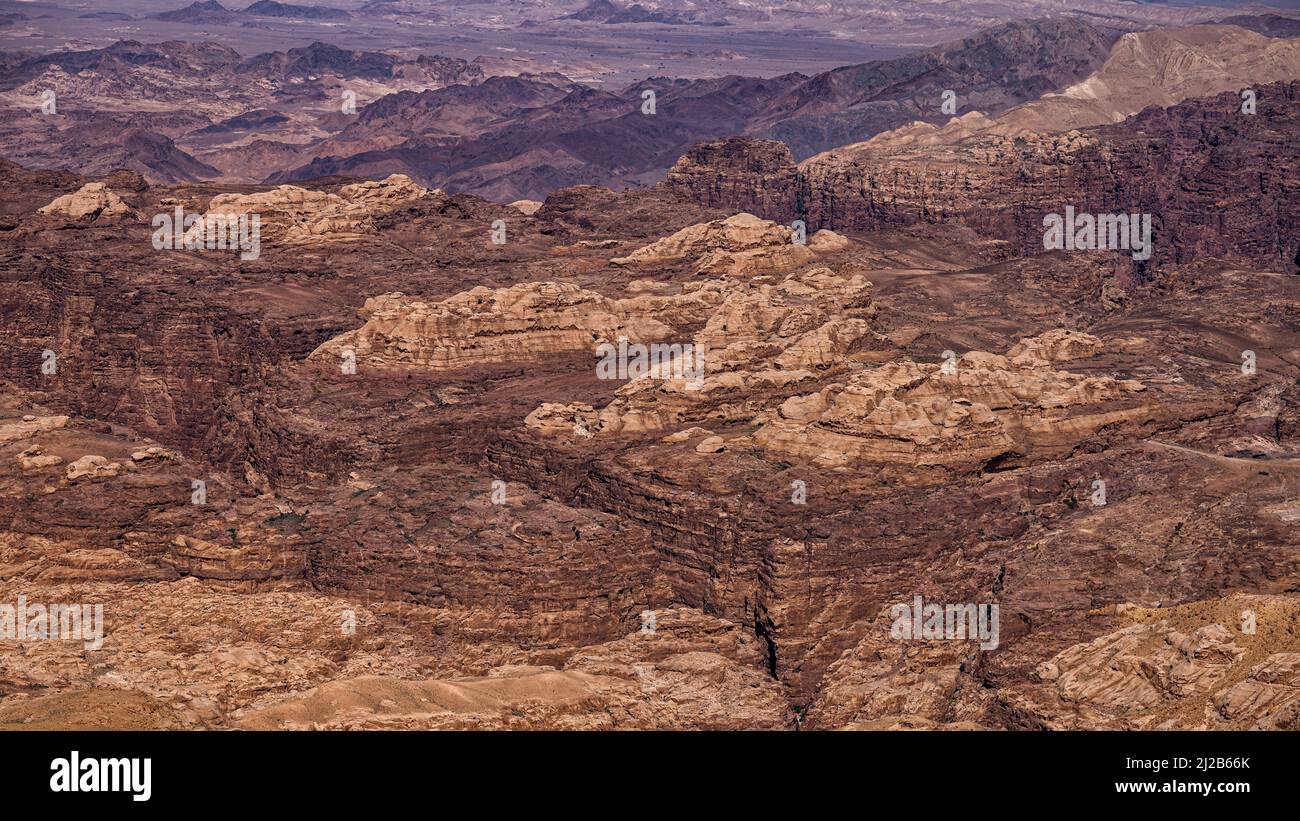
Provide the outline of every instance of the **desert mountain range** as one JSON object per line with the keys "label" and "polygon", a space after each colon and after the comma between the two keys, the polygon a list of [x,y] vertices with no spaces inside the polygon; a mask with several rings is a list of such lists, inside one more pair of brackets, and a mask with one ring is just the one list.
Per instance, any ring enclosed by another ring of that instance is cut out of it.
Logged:
{"label": "desert mountain range", "polygon": [[[1230,22],[1165,25],[1137,5],[1130,20],[1073,15],[1013,21],[913,54],[805,74],[652,79],[613,90],[550,71],[504,72],[492,61],[312,45],[246,54],[217,42],[137,42],[0,57],[0,495],[0,601],[102,602],[102,643],[0,639],[0,728],[275,729],[1300,729],[1300,70],[1300,35],[1286,16],[1235,15]],[[757,12],[595,2],[548,9],[547,26],[704,28]],[[1147,217],[1151,252],[1045,244],[1045,217],[1069,212]],[[900,635],[897,609],[917,602],[998,607],[997,636]],[[178,12],[222,24],[300,13],[271,2],[244,11],[210,1]],[[402,16],[408,3],[370,3],[347,14]],[[677,346],[635,374],[628,353]],[[233,226],[229,244],[205,241],[214,226]]]}
{"label": "desert mountain range", "polygon": [[[29,165],[101,173],[123,166],[159,183],[218,179],[233,183],[280,183],[331,175],[376,177],[398,172],[428,186],[501,200],[538,199],[565,185],[653,185],[694,142],[737,134],[783,141],[798,160],[888,134],[897,142],[945,140],[985,129],[1055,131],[1116,121],[1149,105],[1164,106],[1239,84],[1259,64],[1259,82],[1293,77],[1297,51],[1282,17],[1235,17],[1263,34],[1235,25],[1124,33],[1123,26],[1071,17],[1015,22],[915,54],[808,75],[792,74],[765,79],[735,76],[696,80],[654,78],[614,90],[573,82],[557,74],[493,75],[480,61],[347,50],[321,43],[248,57],[216,44],[118,42],[104,49],[7,58],[0,99],[12,112],[0,134],[7,157]],[[48,88],[62,101],[55,116],[42,115],[35,101]],[[640,113],[646,90],[656,94],[655,115]],[[950,115],[937,102],[947,90],[956,96]],[[345,98],[355,105],[355,114],[343,114]]]}

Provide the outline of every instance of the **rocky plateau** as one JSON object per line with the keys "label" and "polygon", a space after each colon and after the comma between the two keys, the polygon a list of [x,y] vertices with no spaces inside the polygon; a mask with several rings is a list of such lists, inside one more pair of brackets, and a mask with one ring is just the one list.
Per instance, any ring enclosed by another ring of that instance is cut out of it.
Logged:
{"label": "rocky plateau", "polygon": [[[58,80],[74,96],[91,88],[123,107],[61,113],[40,146],[13,120],[0,133],[0,603],[102,604],[102,635],[90,642],[0,631],[1,729],[1300,730],[1300,42],[1285,24],[1252,16],[1237,23],[1123,30],[1070,17],[1002,24],[956,43],[808,77],[665,79],[653,127],[628,108],[640,98],[533,73],[491,74],[479,63],[311,47],[249,58],[215,44],[124,45],[4,59],[0,102]],[[1083,212],[1148,212],[1155,227],[1148,260],[1120,250],[1046,250],[1042,219],[1069,206]],[[140,117],[125,89],[194,71],[249,78],[239,96]],[[996,605],[995,636],[899,634],[898,607]],[[308,115],[345,75],[372,83],[376,96],[348,121]],[[192,242],[198,225],[257,216],[257,250]],[[702,25],[683,10],[667,21],[624,21],[596,7],[572,25]],[[297,135],[292,152],[225,138],[262,127]],[[925,100],[960,80],[961,113],[946,118]],[[154,236],[177,213],[193,217],[161,248]],[[277,119],[263,93],[303,103]]]}

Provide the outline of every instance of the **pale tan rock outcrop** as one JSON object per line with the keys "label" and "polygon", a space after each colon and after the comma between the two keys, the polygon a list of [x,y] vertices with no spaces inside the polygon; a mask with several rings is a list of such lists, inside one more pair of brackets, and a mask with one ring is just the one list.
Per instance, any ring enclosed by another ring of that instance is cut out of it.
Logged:
{"label": "pale tan rock outcrop", "polygon": [[697,453],[708,454],[722,452],[726,447],[725,440],[720,436],[708,436],[694,447]]}
{"label": "pale tan rock outcrop", "polygon": [[695,276],[747,277],[768,274],[781,274],[816,261],[816,254],[805,245],[783,244],[737,251],[712,250],[700,258],[694,269]]}
{"label": "pale tan rock outcrop", "polygon": [[672,329],[648,317],[627,317],[612,300],[569,283],[542,282],[493,289],[481,286],[434,303],[409,298],[399,293],[370,298],[359,312],[366,324],[320,345],[310,357],[337,361],[344,351],[352,351],[359,363],[439,369],[460,368],[483,363],[525,361],[556,352],[594,351],[602,341],[613,342],[624,336],[631,341],[667,339]]}
{"label": "pale tan rock outcrop", "polygon": [[800,456],[829,467],[845,467],[861,461],[931,465],[983,462],[1009,452],[1033,448],[1069,445],[1107,424],[1143,417],[1150,410],[1131,398],[1145,389],[1138,381],[1082,376],[1053,369],[1044,351],[1066,350],[1066,337],[1053,333],[1040,340],[1023,340],[1017,347],[1019,361],[983,352],[970,352],[944,366],[901,361],[859,372],[844,383],[831,385],[814,395],[788,399],[754,435],[755,442],[779,452]]}
{"label": "pale tan rock outcrop", "polygon": [[805,714],[805,724],[814,729],[846,728],[887,729],[899,726],[918,726],[929,729],[963,725],[978,719],[990,695],[962,672],[974,666],[981,651],[977,642],[935,640],[897,641],[890,636],[890,619],[878,618],[866,627],[863,638],[828,667],[818,697]]}
{"label": "pale tan rock outcrop", "polygon": [[[1124,604],[1093,612],[1095,616],[1114,615],[1120,623],[1095,638],[1074,645],[1035,665],[1028,685],[992,692],[964,673],[980,665],[978,644],[967,641],[892,641],[889,622],[881,617],[862,627],[862,638],[828,667],[818,696],[805,715],[805,725],[815,729],[838,728],[882,729],[919,720],[924,727],[957,729],[986,722],[989,711],[1011,718],[1012,726],[1052,729],[1295,729],[1300,726],[1300,638],[1294,627],[1300,620],[1300,598],[1274,595],[1239,595],[1164,608],[1150,608]],[[1008,625],[1004,608],[1002,628]]]}
{"label": "pale tan rock outcrop", "polygon": [[745,212],[727,218],[690,226],[635,251],[627,256],[612,259],[611,263],[617,265],[643,265],[688,261],[693,264],[693,273],[697,275],[741,277],[772,273],[784,273],[814,261],[817,255],[805,244],[793,244],[791,229]]}
{"label": "pale tan rock outcrop", "polygon": [[121,468],[120,464],[116,462],[110,462],[106,457],[98,455],[86,455],[68,465],[66,471],[66,478],[70,481],[77,481],[85,479],[108,478],[117,476]]}
{"label": "pale tan rock outcrop", "polygon": [[687,441],[692,438],[699,436],[708,437],[712,437],[712,432],[707,429],[699,427],[691,427],[665,436],[660,440],[666,443],[678,443]]}
{"label": "pale tan rock outcrop", "polygon": [[691,225],[635,251],[627,256],[611,260],[615,265],[649,263],[688,258],[697,258],[711,251],[739,251],[789,243],[791,238],[791,229],[747,213],[739,213],[723,219]]}
{"label": "pale tan rock outcrop", "polygon": [[746,364],[764,354],[769,354],[778,348],[775,338],[792,313],[791,309],[784,305],[770,284],[733,291],[709,318],[703,329],[696,335],[696,341],[705,348],[707,367],[713,372]]}
{"label": "pale tan rock outcrop", "polygon": [[548,435],[569,435],[585,438],[593,436],[592,427],[598,422],[598,414],[591,405],[583,403],[565,404],[564,403],[544,403],[528,414],[525,420],[525,425]]}
{"label": "pale tan rock outcrop", "polygon": [[864,318],[876,313],[870,303],[871,283],[860,275],[840,276],[826,268],[819,267],[790,275],[775,284],[761,277],[732,290],[697,335],[696,341],[705,347],[707,366],[711,372],[736,369],[773,355],[779,367],[792,370],[826,364],[830,358],[842,356],[861,340],[881,341]]}
{"label": "pale tan rock outcrop", "polygon": [[615,303],[619,311],[631,317],[648,317],[673,327],[696,325],[706,320],[711,314],[741,282],[737,280],[707,279],[683,282],[678,290],[672,290],[672,286],[665,284],[660,288],[642,290],[647,292],[635,296],[618,299]]}
{"label": "pale tan rock outcrop", "polygon": [[1065,329],[1053,329],[1037,336],[1023,339],[1007,351],[1007,358],[1015,365],[1044,365],[1089,357],[1100,353],[1105,346],[1097,337],[1084,333]]}
{"label": "pale tan rock outcrop", "polygon": [[[354,240],[376,232],[375,218],[403,205],[441,191],[425,189],[403,175],[394,174],[381,181],[371,181],[343,186],[337,194],[312,190],[290,185],[281,185],[269,191],[247,194],[220,194],[212,198],[204,218],[215,217],[235,218],[242,214],[259,214],[263,238],[291,244]],[[196,225],[191,232],[203,230]]]}
{"label": "pale tan rock outcrop", "polygon": [[[750,420],[770,403],[772,392],[788,391],[801,382],[814,378],[818,370],[841,364],[852,351],[886,344],[867,319],[876,313],[870,298],[872,284],[860,275],[840,275],[823,266],[792,273],[779,281],[763,276],[694,292],[694,297],[638,297],[637,309],[648,314],[669,315],[660,302],[657,309],[651,300],[690,300],[694,313],[714,299],[720,300],[692,341],[703,358],[705,378],[689,380],[658,374],[622,385],[606,407],[596,412],[583,411],[583,428],[594,433],[628,433],[667,430],[705,405],[711,418],[718,421]],[[529,426],[544,431],[568,432],[568,421],[551,426],[541,424],[539,419]],[[692,312],[670,313],[677,320]],[[700,292],[710,294],[710,299],[700,299]],[[623,300],[619,307],[628,307],[631,300]]]}
{"label": "pale tan rock outcrop", "polygon": [[157,446],[150,446],[131,453],[132,463],[146,465],[167,462],[178,462],[182,461],[181,455],[175,451]]}
{"label": "pale tan rock outcrop", "polygon": [[701,388],[689,387],[683,379],[644,379],[630,380],[616,392],[614,399],[597,413],[597,421],[593,428],[595,433],[633,433],[645,431],[662,431],[674,425],[700,402],[703,394],[713,387],[707,378]]}
{"label": "pale tan rock outcrop", "polygon": [[1250,669],[1246,679],[1216,692],[1213,701],[1215,723],[1221,723],[1231,727],[1247,727],[1251,729],[1285,729],[1294,730],[1300,727],[1300,652],[1284,652],[1270,655],[1264,661]]}
{"label": "pale tan rock outcrop", "polygon": [[591,699],[600,682],[590,675],[531,667],[501,670],[488,677],[413,681],[374,676],[367,676],[327,682],[305,694],[289,698],[279,704],[249,712],[236,723],[242,729],[288,729],[435,726],[453,726],[456,721],[478,724],[496,721],[501,714],[522,713],[527,710],[578,711]]}
{"label": "pale tan rock outcrop", "polygon": [[58,197],[47,205],[39,209],[39,213],[46,215],[58,214],[75,219],[125,216],[132,213],[130,207],[103,182],[90,182],[82,186],[78,191]]}
{"label": "pale tan rock outcrop", "polygon": [[32,415],[16,421],[11,421],[0,424],[0,444],[29,438],[37,434],[60,429],[66,427],[68,420],[68,416],[36,416]]}
{"label": "pale tan rock outcrop", "polygon": [[339,195],[345,202],[354,207],[361,206],[372,212],[386,211],[430,194],[441,195],[441,189],[427,189],[419,185],[405,175],[393,174],[382,180],[368,180],[360,183],[345,185],[340,188]]}
{"label": "pale tan rock outcrop", "polygon": [[1149,710],[1167,700],[1207,694],[1222,682],[1229,669],[1246,651],[1235,643],[1231,630],[1219,624],[1208,625],[1186,634],[1163,622],[1135,625],[1067,650],[1037,668],[1035,674],[1040,680],[1054,684],[1063,698],[1110,710],[1126,711]]}
{"label": "pale tan rock outcrop", "polygon": [[62,463],[63,459],[55,454],[47,454],[38,446],[32,446],[19,453],[16,458],[21,470],[25,471],[54,466]]}
{"label": "pale tan rock outcrop", "polygon": [[816,253],[832,253],[848,249],[852,243],[848,238],[828,229],[822,229],[817,231],[808,238],[808,248]]}
{"label": "pale tan rock outcrop", "polygon": [[1033,674],[1037,687],[1007,697],[1008,706],[1051,728],[1170,729],[1295,729],[1300,728],[1300,639],[1293,628],[1300,622],[1300,599],[1292,597],[1241,595],[1167,608],[1143,608],[1124,604],[1115,610],[1123,620],[1131,623],[1088,642],[1077,644],[1038,665]]}
{"label": "pale tan rock outcrop", "polygon": [[[870,283],[860,276],[840,276],[825,268],[814,268],[785,277],[777,284],[762,276],[731,288],[694,339],[703,352],[707,378],[693,385],[679,379],[638,379],[619,388],[612,402],[598,412],[581,410],[581,434],[656,431],[672,427],[704,404],[718,405],[709,418],[727,422],[754,417],[763,424],[753,439],[757,444],[830,467],[845,467],[860,461],[930,465],[975,464],[1027,448],[1069,446],[1105,425],[1142,417],[1150,410],[1131,398],[1145,389],[1137,381],[1083,376],[1055,370],[1053,363],[1094,355],[1103,347],[1096,337],[1064,329],[1021,340],[1006,356],[974,351],[954,360],[952,374],[942,366],[905,361],[863,371],[812,396],[789,397],[778,407],[763,407],[764,399],[721,402],[718,397],[796,385],[821,370],[843,365],[853,350],[883,348],[888,342],[871,327]],[[569,409],[561,422],[543,425],[539,416],[530,426],[543,431],[572,432],[577,411]]]}
{"label": "pale tan rock outcrop", "polygon": [[861,340],[876,337],[870,323],[860,318],[851,317],[831,319],[795,339],[775,361],[783,369],[813,368],[833,365],[842,361],[844,356]]}
{"label": "pale tan rock outcrop", "polygon": [[[276,697],[274,703],[244,709],[235,715],[235,726],[246,729],[481,728],[625,729],[655,727],[660,729],[745,727],[750,729],[787,727],[792,719],[777,684],[758,670],[755,640],[731,626],[684,608],[655,611],[657,627],[654,631],[639,631],[613,641],[580,649],[561,668],[526,664],[500,665],[479,676],[435,679],[364,675],[329,681],[307,691]],[[242,659],[248,668],[260,658]]]}
{"label": "pale tan rock outcrop", "polygon": [[537,212],[543,206],[543,202],[532,200],[522,199],[509,203],[509,207],[514,208],[523,214],[529,216]]}

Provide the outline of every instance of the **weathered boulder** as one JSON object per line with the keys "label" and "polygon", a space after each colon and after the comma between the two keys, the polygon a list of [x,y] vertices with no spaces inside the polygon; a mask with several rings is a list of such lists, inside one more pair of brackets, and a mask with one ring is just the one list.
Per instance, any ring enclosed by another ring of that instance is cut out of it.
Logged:
{"label": "weathered boulder", "polygon": [[77,481],[86,479],[109,478],[117,476],[121,468],[120,464],[116,462],[110,462],[106,457],[98,455],[86,455],[68,465],[66,471],[66,478],[70,481]]}
{"label": "weathered boulder", "polygon": [[47,205],[39,209],[39,213],[46,215],[62,215],[74,219],[96,220],[102,217],[121,217],[133,213],[131,208],[103,182],[89,182],[75,192],[58,197]]}

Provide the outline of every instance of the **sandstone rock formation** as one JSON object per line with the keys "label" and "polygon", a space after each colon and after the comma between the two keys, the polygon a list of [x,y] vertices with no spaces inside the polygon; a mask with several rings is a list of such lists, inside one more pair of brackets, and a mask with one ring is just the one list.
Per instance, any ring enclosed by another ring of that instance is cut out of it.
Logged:
{"label": "sandstone rock formation", "polygon": [[822,229],[815,232],[808,240],[808,248],[816,253],[832,253],[847,250],[852,244],[848,238],[828,229]]}
{"label": "sandstone rock formation", "polygon": [[358,361],[379,366],[400,365],[437,369],[462,368],[476,364],[535,359],[550,354],[594,350],[598,344],[624,337],[634,341],[664,338],[671,330],[651,318],[627,316],[616,303],[594,292],[566,283],[543,282],[522,284],[497,290],[481,286],[436,303],[412,300],[399,293],[370,298],[359,313],[366,324],[320,346],[312,354],[312,359],[339,361],[349,350]]}
{"label": "sandstone rock formation", "polygon": [[[793,244],[791,229],[744,212],[724,219],[691,226],[622,257],[612,259],[611,264],[641,266],[689,260],[694,263],[693,274],[711,276],[751,276],[768,273],[784,273],[815,260],[816,256],[807,244]],[[835,241],[823,237],[822,249],[839,250]]]}
{"label": "sandstone rock formation", "polygon": [[589,437],[593,435],[592,427],[598,423],[599,415],[591,405],[583,403],[564,404],[548,402],[539,406],[525,417],[524,424],[547,435],[571,435],[583,437]]}
{"label": "sandstone rock formation", "polygon": [[984,693],[962,674],[963,669],[978,665],[979,649],[968,642],[937,641],[906,643],[891,639],[888,619],[875,619],[859,642],[839,656],[827,669],[823,695],[808,711],[803,722],[812,729],[965,729],[978,728],[978,716],[990,706],[989,693]]}
{"label": "sandstone rock formation", "polygon": [[68,465],[66,471],[66,476],[69,481],[75,481],[87,479],[108,478],[117,476],[121,467],[119,463],[111,462],[105,457],[98,455],[86,455]]}
{"label": "sandstone rock formation", "polygon": [[541,201],[522,199],[509,203],[510,207],[514,208],[526,216],[530,216],[536,213],[543,205]]}
{"label": "sandstone rock formation", "polygon": [[60,456],[53,454],[46,454],[40,446],[33,445],[25,449],[17,455],[16,460],[23,471],[36,470],[61,464],[63,460]]}
{"label": "sandstone rock formation", "polygon": [[430,195],[441,195],[441,191],[431,191],[416,184],[406,176],[394,174],[381,181],[370,181],[342,186],[336,194],[284,184],[270,191],[252,194],[219,194],[210,201],[204,219],[257,214],[265,223],[261,230],[269,237],[288,244],[349,241],[375,232],[375,218],[396,208]]}
{"label": "sandstone rock formation", "polygon": [[157,446],[150,446],[132,453],[130,459],[137,464],[152,464],[162,462],[182,462],[182,456],[175,451]]}
{"label": "sandstone rock formation", "polygon": [[[240,712],[236,726],[249,729],[404,728],[408,729],[495,728],[635,729],[653,726],[667,729],[748,727],[777,728],[789,722],[788,712],[778,691],[751,666],[757,657],[756,647],[734,628],[683,609],[656,610],[654,632],[636,631],[621,639],[583,649],[559,669],[552,666],[505,665],[474,678],[409,680],[372,676],[334,680],[308,692]],[[711,636],[702,640],[691,636],[694,631]]]}
{"label": "sandstone rock formation", "polygon": [[781,219],[796,212],[795,158],[787,144],[776,140],[727,137],[702,142],[690,147],[669,170],[664,185],[679,196],[712,208],[747,211],[774,219]]}
{"label": "sandstone rock formation", "polygon": [[1069,448],[1100,427],[1143,419],[1151,412],[1137,396],[1145,389],[1141,382],[1103,377],[1086,377],[1053,369],[1050,364],[1065,358],[1072,343],[1077,351],[1092,353],[1099,341],[1086,335],[1058,331],[1039,339],[1024,339],[1006,356],[971,351],[940,366],[903,361],[860,372],[844,383],[831,385],[818,393],[792,397],[753,435],[756,443],[830,467],[848,467],[863,462],[879,461],[921,465],[979,464],[1036,448]]}
{"label": "sandstone rock formation", "polygon": [[[1216,96],[1191,97],[1166,109],[1149,108],[1114,124],[1110,115],[1091,118],[1101,124],[1080,128],[1035,122],[1036,131],[1023,127],[971,129],[969,120],[953,124],[949,131],[924,140],[911,129],[892,141],[883,136],[850,148],[834,150],[798,163],[767,141],[714,141],[694,147],[668,173],[664,189],[708,207],[749,211],[781,223],[803,218],[810,229],[865,230],[956,221],[1011,243],[1024,255],[1043,252],[1043,218],[1072,205],[1079,213],[1149,213],[1154,221],[1156,261],[1182,264],[1209,256],[1227,256],[1248,264],[1289,271],[1295,265],[1297,213],[1285,186],[1300,160],[1290,149],[1300,128],[1294,105],[1300,90],[1290,56],[1280,64],[1268,63],[1248,85],[1257,96],[1258,112],[1244,115],[1239,89]],[[1174,51],[1194,68],[1215,76],[1217,62]],[[1244,164],[1258,169],[1264,183],[1246,183],[1236,171]],[[1049,98],[1091,104],[1086,87],[1077,98]],[[1190,177],[1184,182],[1169,181],[1167,168]],[[1191,170],[1182,162],[1193,155],[1206,157]],[[1291,79],[1264,84],[1275,72]],[[1225,211],[1216,205],[1231,201],[1241,205]],[[1115,103],[1122,108],[1130,102],[1121,93]],[[1267,40],[1266,49],[1278,49],[1277,40]]]}
{"label": "sandstone rock formation", "polygon": [[611,403],[599,411],[583,403],[571,405],[551,403],[539,408],[525,420],[528,427],[560,435],[653,431],[665,429],[694,413],[729,419],[749,419],[770,401],[768,394],[816,377],[814,373],[842,363],[851,353],[884,345],[886,340],[874,331],[868,318],[876,314],[870,298],[871,283],[860,275],[842,276],[823,266],[791,274],[778,281],[766,275],[727,283],[720,303],[713,307],[706,302],[685,301],[695,311],[695,319],[664,308],[684,296],[639,297],[636,303],[642,310],[657,309],[656,316],[670,316],[684,324],[698,324],[701,316],[708,317],[692,341],[703,368],[703,379],[664,370],[620,386]]}
{"label": "sandstone rock formation", "polygon": [[38,211],[42,214],[58,214],[74,219],[88,219],[93,220],[103,217],[119,217],[128,215],[133,212],[126,203],[103,182],[89,182],[75,192],[60,196]]}
{"label": "sandstone rock formation", "polygon": [[20,419],[8,421],[0,425],[0,445],[28,438],[37,434],[61,429],[67,425],[69,418],[63,415],[49,416],[38,416],[31,414],[25,414]]}
{"label": "sandstone rock formation", "polygon": [[[109,220],[54,223],[37,210],[90,179],[0,163],[0,600],[104,603],[103,646],[57,641],[0,646],[0,728],[235,728],[1294,728],[1296,605],[1300,579],[1300,276],[1256,263],[1290,241],[1293,101],[1289,87],[1261,86],[1259,114],[1241,119],[1235,91],[1072,134],[988,136],[911,161],[810,178],[731,154],[715,188],[702,161],[689,175],[705,196],[791,202],[790,214],[705,206],[658,186],[618,191],[579,185],[555,192],[532,217],[470,195],[423,196],[383,181],[343,191],[324,179],[297,213],[340,214],[363,229],[356,242],[305,241],[251,263],[205,254],[156,255]],[[1134,277],[1099,256],[1035,251],[1032,209],[1082,192],[1094,207],[1129,197],[1170,207],[1162,232],[1187,260],[1155,257]],[[1000,644],[893,636],[890,607],[915,596],[950,604],[993,602],[1001,608]],[[625,381],[596,371],[595,344],[619,338],[698,345],[705,367],[698,381],[660,368]],[[829,129],[899,117],[898,94],[825,121],[821,101],[866,95],[884,81],[869,70],[832,73],[799,121]],[[609,261],[740,212],[758,213],[755,247],[726,247],[727,226],[647,264]],[[224,184],[149,186],[107,181],[144,214],[196,209]],[[1085,60],[1018,75],[1001,101],[1094,68]],[[914,57],[919,99],[957,71],[945,52]],[[786,266],[781,224],[807,217],[809,261]],[[511,224],[505,246],[485,241],[498,218]],[[400,121],[410,96],[377,107]],[[329,200],[383,203],[352,213]],[[631,108],[614,94],[594,104]],[[245,186],[237,196],[282,196]]]}
{"label": "sandstone rock formation", "polygon": [[1033,678],[1041,684],[1022,697],[1012,699],[1013,709],[1026,711],[1055,728],[1100,727],[1115,729],[1294,729],[1300,721],[1300,654],[1293,629],[1298,615],[1296,600],[1278,597],[1239,596],[1162,610],[1119,605],[1120,616],[1134,624],[1065,650],[1036,667]]}
{"label": "sandstone rock formation", "polygon": [[1127,32],[1117,39],[1104,65],[1082,82],[988,118],[974,111],[939,128],[922,123],[877,135],[870,140],[834,150],[842,158],[863,151],[886,151],[895,147],[953,143],[985,133],[1008,137],[1033,133],[1058,133],[1118,122],[1149,107],[1169,107],[1190,98],[1208,96],[1295,79],[1300,73],[1300,40],[1271,38],[1232,25],[1203,25],[1190,27]]}

